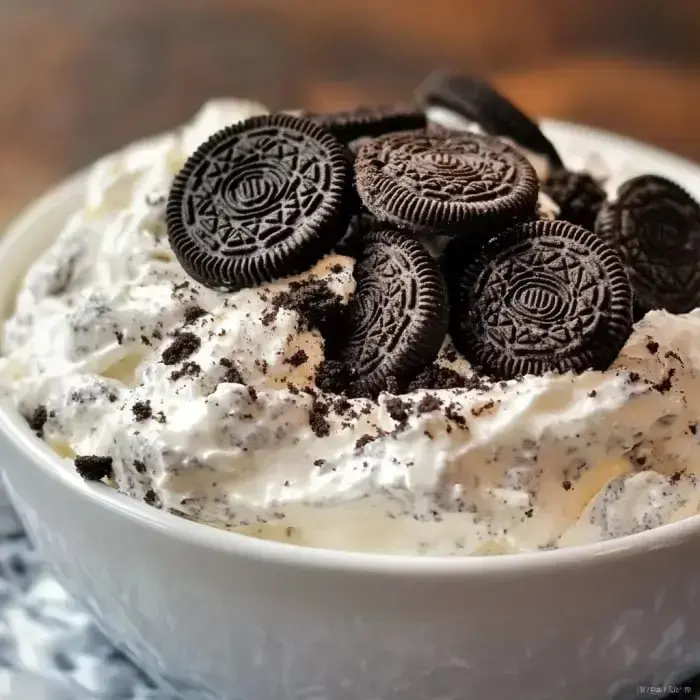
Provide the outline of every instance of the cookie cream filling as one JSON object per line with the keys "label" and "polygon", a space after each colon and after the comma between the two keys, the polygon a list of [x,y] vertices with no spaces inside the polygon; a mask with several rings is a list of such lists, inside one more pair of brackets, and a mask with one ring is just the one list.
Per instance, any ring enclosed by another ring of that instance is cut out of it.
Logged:
{"label": "cookie cream filling", "polygon": [[[431,373],[461,379],[461,388],[418,389],[403,395],[381,394],[377,401],[324,394],[315,387],[316,372],[324,356],[324,339],[308,318],[323,312],[324,303],[347,304],[355,289],[352,257],[329,255],[304,274],[263,286],[225,294],[199,285],[183,271],[169,247],[163,213],[172,178],[195,147],[220,128],[264,110],[256,104],[228,99],[207,105],[184,130],[134,145],[97,163],[88,178],[85,204],[58,233],[57,242],[36,261],[22,282],[14,312],[4,325],[0,376],[5,394],[72,470],[76,454],[111,457],[115,485],[124,493],[193,520],[255,536],[320,547],[408,554],[496,554],[582,544],[637,532],[695,514],[699,506],[697,417],[700,413],[700,310],[677,316],[655,310],[639,322],[611,370],[490,383],[476,376],[447,340]],[[587,161],[600,155],[563,152],[565,160]],[[629,175],[608,166],[612,180]]]}

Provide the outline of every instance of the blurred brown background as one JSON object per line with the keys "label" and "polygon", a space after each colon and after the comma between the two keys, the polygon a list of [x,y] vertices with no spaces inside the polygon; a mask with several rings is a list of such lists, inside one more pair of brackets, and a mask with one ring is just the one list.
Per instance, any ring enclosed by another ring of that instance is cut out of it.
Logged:
{"label": "blurred brown background", "polygon": [[208,96],[248,95],[275,107],[305,106],[319,108],[350,105],[359,101],[403,99],[429,70],[437,65],[485,74],[528,111],[622,131],[700,160],[700,0],[0,0],[0,223],[55,180],[132,138],[163,130],[188,118]]}

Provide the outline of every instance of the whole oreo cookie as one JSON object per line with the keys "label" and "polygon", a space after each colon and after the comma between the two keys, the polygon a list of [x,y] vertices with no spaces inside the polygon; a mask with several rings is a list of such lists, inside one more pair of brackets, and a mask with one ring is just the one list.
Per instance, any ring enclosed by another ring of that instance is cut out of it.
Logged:
{"label": "whole oreo cookie", "polygon": [[371,138],[392,132],[425,128],[427,122],[424,112],[415,105],[385,105],[383,106],[367,106],[345,111],[323,114],[307,114],[308,118],[327,129],[343,143],[348,144],[359,139]]}
{"label": "whole oreo cookie", "polygon": [[257,285],[308,269],[334,246],[346,229],[350,212],[352,172],[342,145],[330,133],[311,121],[283,114],[254,117],[221,130],[209,138],[187,161],[176,177],[170,191],[166,216],[169,238],[173,250],[184,269],[198,281],[209,287],[231,289]]}
{"label": "whole oreo cookie", "polygon": [[628,277],[616,252],[596,235],[584,229],[564,221],[537,221],[522,224],[507,230],[478,249],[466,249],[467,241],[457,241],[445,253],[446,257],[460,256],[461,268],[451,287],[451,333],[455,345],[475,366],[499,379],[509,379],[528,374],[540,375],[548,371],[581,372],[587,369],[605,369],[614,361],[632,331],[632,294]]}
{"label": "whole oreo cookie", "polygon": [[379,137],[363,145],[355,161],[356,186],[363,203],[380,220],[411,231],[450,235],[467,234],[471,231],[502,227],[533,215],[538,200],[538,182],[536,173],[526,158],[513,147],[494,137],[440,130],[393,133]]}
{"label": "whole oreo cookie", "polygon": [[430,75],[419,87],[416,92],[417,100],[427,106],[440,106],[453,111],[470,121],[475,122],[491,134],[508,137],[528,150],[546,157],[552,166],[562,166],[562,160],[553,145],[542,132],[538,125],[493,87],[484,81],[472,76],[455,75],[438,71]]}
{"label": "whole oreo cookie", "polygon": [[684,189],[667,179],[652,175],[643,175],[629,180],[619,187],[616,201],[604,205],[599,214],[595,232],[618,249],[629,274],[635,298],[635,312],[638,317],[653,309],[665,309],[672,313],[684,313],[700,306],[700,206]]}
{"label": "whole oreo cookie", "polygon": [[552,171],[542,185],[542,189],[560,208],[560,218],[593,231],[597,215],[606,198],[606,193],[598,182],[588,173],[568,171],[563,167]]}
{"label": "whole oreo cookie", "polygon": [[348,309],[346,332],[336,340],[336,352],[331,351],[331,359],[349,368],[352,379],[347,393],[356,396],[373,396],[386,389],[389,382],[408,382],[437,355],[447,332],[448,310],[445,288],[438,264],[419,242],[396,231],[383,230],[365,232],[354,270],[357,287]]}

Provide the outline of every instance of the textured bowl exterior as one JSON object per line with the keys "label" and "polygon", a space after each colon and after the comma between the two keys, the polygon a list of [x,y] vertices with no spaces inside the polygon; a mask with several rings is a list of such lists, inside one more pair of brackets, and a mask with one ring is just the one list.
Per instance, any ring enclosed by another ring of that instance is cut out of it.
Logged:
{"label": "textured bowl exterior", "polygon": [[[511,557],[435,560],[325,552],[259,541],[191,523],[128,499],[100,484],[85,484],[38,441],[10,408],[0,407],[0,460],[7,489],[31,537],[64,586],[87,606],[111,637],[150,674],[197,697],[221,700],[514,700],[609,700],[635,697],[638,686],[675,684],[700,669],[700,516],[647,533],[592,547]],[[20,274],[80,200],[82,180],[78,177],[48,194],[16,222],[0,246],[2,268]],[[632,156],[700,193],[700,169],[670,156],[596,132],[551,124],[548,133],[557,144],[603,142],[622,158]],[[0,279],[0,299],[6,314],[11,307],[12,280]]]}

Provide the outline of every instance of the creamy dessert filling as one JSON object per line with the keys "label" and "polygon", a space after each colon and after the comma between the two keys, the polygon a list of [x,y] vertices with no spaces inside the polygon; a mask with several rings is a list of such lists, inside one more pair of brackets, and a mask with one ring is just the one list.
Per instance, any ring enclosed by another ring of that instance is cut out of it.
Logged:
{"label": "creamy dessert filling", "polygon": [[[501,554],[584,544],[638,532],[696,514],[699,506],[700,311],[674,312],[637,307],[624,336],[602,337],[590,356],[605,366],[544,369],[536,374],[499,375],[500,360],[468,361],[473,346],[461,347],[463,326],[438,311],[423,318],[416,311],[399,330],[380,326],[393,345],[376,347],[375,374],[362,373],[372,346],[352,344],[383,313],[390,315],[394,297],[380,290],[375,307],[362,302],[378,271],[393,284],[409,270],[441,265],[460,234],[448,228],[433,232],[424,220],[405,251],[405,206],[391,215],[391,226],[376,215],[388,205],[372,195],[386,187],[375,180],[400,165],[389,163],[376,174],[359,176],[358,189],[373,221],[343,243],[347,222],[334,220],[336,245],[292,273],[279,275],[254,266],[231,268],[238,282],[204,284],[197,258],[188,270],[171,243],[169,205],[174,181],[194,152],[212,136],[266,110],[248,101],[229,100],[209,103],[184,130],[133,145],[96,163],[87,178],[85,201],[23,278],[14,311],[4,324],[0,378],[5,396],[66,463],[87,478],[106,478],[123,493],[181,516],[224,529],[303,545],[362,551],[432,555]],[[536,225],[545,190],[561,197],[541,219],[581,213],[580,200],[609,207],[618,183],[636,174],[605,162],[605,153],[561,152],[562,161],[606,164],[608,203],[596,196],[599,174],[583,183],[552,179],[553,164],[526,183],[512,215],[493,217],[495,227]],[[227,190],[209,192],[211,199],[237,194],[225,207],[251,206],[263,218],[278,215],[266,189],[276,173],[228,181]],[[310,244],[319,198],[330,190],[309,186],[308,178],[330,183],[336,171],[317,172],[310,159],[303,183]],[[693,213],[684,211],[659,244],[697,254],[688,242]],[[377,133],[357,151],[358,161],[373,149],[373,163],[413,144],[393,137],[392,151],[381,150]],[[432,141],[429,167],[441,177],[452,178],[454,153],[441,152]],[[540,292],[525,291],[519,304],[547,311]],[[439,291],[416,287],[413,293],[433,311]],[[510,144],[503,164],[527,162]],[[415,129],[415,114],[396,112],[391,130],[405,117]],[[620,342],[613,355],[598,352],[607,342]],[[391,236],[371,236],[369,230],[389,228]],[[350,352],[359,367],[341,366]],[[405,349],[407,331],[420,340]]]}

